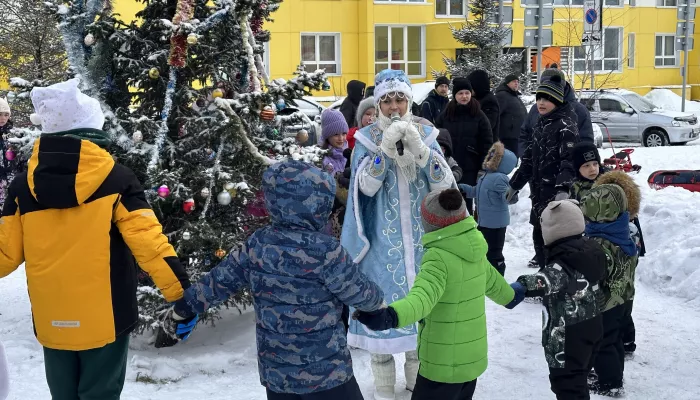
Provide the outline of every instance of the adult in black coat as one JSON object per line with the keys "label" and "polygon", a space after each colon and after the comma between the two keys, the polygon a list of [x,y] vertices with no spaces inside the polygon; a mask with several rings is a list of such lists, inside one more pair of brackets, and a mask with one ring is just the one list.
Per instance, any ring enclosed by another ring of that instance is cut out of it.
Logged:
{"label": "adult in black coat", "polygon": [[[457,182],[471,185],[475,185],[482,163],[488,152],[493,142],[493,138],[490,123],[485,113],[481,110],[479,102],[473,97],[472,86],[467,78],[454,78],[453,83],[453,98],[436,121],[436,127],[448,130],[452,139],[453,151],[452,155],[463,171],[462,178]],[[470,213],[472,212],[472,199],[467,199],[467,207]]]}
{"label": "adult in black coat", "polygon": [[498,137],[507,149],[520,156],[518,149],[518,141],[521,127],[527,116],[527,111],[523,103],[520,99],[519,84],[519,79],[518,75],[513,74],[507,76],[504,81],[495,89],[495,95],[498,101],[500,109],[500,115]]}
{"label": "adult in black coat", "polygon": [[[546,69],[542,74],[540,81],[541,83],[555,75],[559,76],[565,83],[564,94],[564,100],[571,106],[573,114],[571,115],[577,123],[580,140],[594,143],[594,136],[590,114],[587,108],[577,100],[573,89],[569,83],[565,82],[565,78],[562,72],[557,69]],[[527,141],[532,137],[533,129],[539,118],[539,113],[536,105],[533,105],[521,127],[519,142],[519,150],[518,155],[523,156]]]}
{"label": "adult in black coat", "polygon": [[488,118],[492,131],[492,142],[498,141],[500,113],[500,109],[498,101],[495,95],[491,92],[490,79],[486,71],[482,70],[475,70],[467,76],[471,84],[477,100],[479,101],[481,109]]}
{"label": "adult in black coat", "polygon": [[442,76],[436,79],[435,87],[426,98],[421,105],[421,116],[434,124],[438,117],[446,107],[449,101],[448,97],[450,81],[447,77]]}
{"label": "adult in black coat", "polygon": [[363,100],[364,96],[365,83],[357,80],[351,80],[347,85],[347,96],[338,110],[344,115],[349,128],[356,127],[356,114],[359,103]]}

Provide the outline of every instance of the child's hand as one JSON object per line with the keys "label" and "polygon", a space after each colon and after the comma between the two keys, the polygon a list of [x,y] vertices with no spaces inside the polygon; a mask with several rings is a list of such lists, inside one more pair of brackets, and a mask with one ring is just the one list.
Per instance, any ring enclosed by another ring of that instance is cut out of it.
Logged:
{"label": "child's hand", "polygon": [[509,186],[506,193],[506,201],[511,205],[516,204],[518,200],[518,191]]}
{"label": "child's hand", "polygon": [[155,348],[169,347],[173,346],[179,342],[187,339],[194,329],[198,320],[198,314],[188,318],[185,318],[174,312],[174,307],[172,307],[164,313],[155,343]]}
{"label": "child's hand", "polygon": [[353,319],[357,320],[370,329],[376,331],[383,331],[389,329],[398,327],[398,316],[392,307],[388,307],[386,308],[381,308],[377,310],[369,312],[355,311],[353,314]]}
{"label": "child's hand", "polygon": [[508,304],[505,307],[509,309],[513,309],[515,307],[524,300],[527,290],[520,282],[514,282],[509,285],[514,289],[515,294],[513,300]]}

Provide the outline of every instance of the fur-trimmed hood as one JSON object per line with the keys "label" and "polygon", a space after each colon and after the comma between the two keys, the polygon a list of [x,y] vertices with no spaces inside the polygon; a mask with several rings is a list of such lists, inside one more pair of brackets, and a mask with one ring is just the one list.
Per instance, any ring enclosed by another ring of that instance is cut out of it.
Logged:
{"label": "fur-trimmed hood", "polygon": [[506,174],[510,174],[517,164],[517,156],[509,150],[505,149],[503,143],[499,141],[493,144],[488,153],[482,165],[483,169],[494,172],[498,172]]}
{"label": "fur-trimmed hood", "polygon": [[599,186],[605,184],[612,184],[620,186],[623,190],[627,199],[628,209],[630,215],[630,219],[633,219],[637,217],[639,213],[641,204],[641,192],[639,187],[629,175],[622,171],[617,170],[605,173],[599,176],[592,187]]}

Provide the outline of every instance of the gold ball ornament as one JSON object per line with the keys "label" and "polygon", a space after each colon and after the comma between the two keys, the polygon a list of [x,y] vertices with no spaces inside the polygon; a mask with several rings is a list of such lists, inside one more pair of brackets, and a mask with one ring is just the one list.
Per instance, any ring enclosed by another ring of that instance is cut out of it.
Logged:
{"label": "gold ball ornament", "polygon": [[308,141],[309,137],[308,131],[307,131],[304,129],[303,129],[299,131],[296,136],[296,139],[298,143],[305,143]]}
{"label": "gold ball ornament", "polygon": [[216,88],[212,93],[212,97],[215,98],[222,98],[224,97],[224,93],[222,89],[220,89]]}
{"label": "gold ball ornament", "polygon": [[215,251],[215,256],[218,258],[224,258],[226,255],[226,251],[222,249],[219,249]]}
{"label": "gold ball ornament", "polygon": [[198,42],[198,37],[196,34],[192,33],[188,35],[187,39],[187,43],[190,45],[196,45]]}
{"label": "gold ball ornament", "polygon": [[160,73],[158,69],[154,67],[150,69],[148,74],[149,76],[149,78],[154,79],[154,80],[159,78],[160,77]]}

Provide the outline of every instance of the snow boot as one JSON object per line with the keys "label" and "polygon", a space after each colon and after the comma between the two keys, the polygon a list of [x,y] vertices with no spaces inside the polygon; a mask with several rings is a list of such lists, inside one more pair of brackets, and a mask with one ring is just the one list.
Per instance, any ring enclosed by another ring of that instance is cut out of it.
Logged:
{"label": "snow boot", "polygon": [[636,347],[637,347],[635,342],[630,342],[628,343],[624,343],[624,350],[626,355],[631,355],[636,351]]}
{"label": "snow boot", "polygon": [[535,268],[539,269],[542,267],[538,264],[537,257],[535,256],[528,262],[527,267],[530,268]]}
{"label": "snow boot", "polygon": [[404,367],[405,376],[406,382],[406,390],[413,392],[416,383],[419,366],[419,361],[417,351],[410,351],[405,353],[406,361]]}
{"label": "snow boot", "polygon": [[389,354],[371,354],[371,367],[374,378],[375,387],[374,400],[395,400],[395,395],[394,391],[396,380],[396,373],[394,357]]}
{"label": "snow boot", "polygon": [[594,369],[591,369],[587,377],[587,381],[589,388],[594,385],[597,384],[598,380],[598,376]]}
{"label": "snow boot", "polygon": [[622,383],[616,384],[601,384],[597,382],[589,386],[589,391],[594,394],[607,397],[616,398],[624,397],[625,393],[624,388]]}

